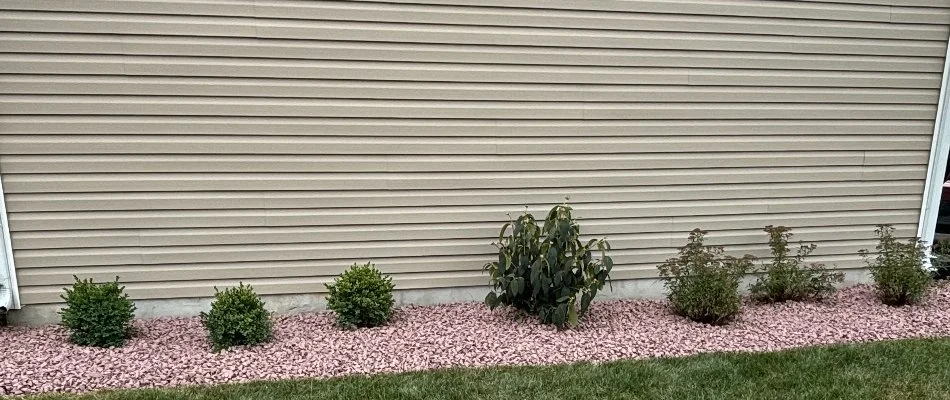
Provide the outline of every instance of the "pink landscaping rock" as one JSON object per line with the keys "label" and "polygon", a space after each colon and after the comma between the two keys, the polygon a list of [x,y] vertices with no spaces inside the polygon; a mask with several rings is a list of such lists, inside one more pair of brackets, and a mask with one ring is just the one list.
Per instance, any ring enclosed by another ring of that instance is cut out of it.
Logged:
{"label": "pink landscaping rock", "polygon": [[331,314],[323,313],[276,316],[274,340],[267,344],[212,353],[199,318],[156,319],[136,321],[136,336],[122,349],[85,348],[69,344],[64,330],[55,326],[34,328],[20,327],[0,329],[0,343],[5,344],[0,362],[0,395],[18,395],[52,391],[79,392],[103,389],[172,386],[308,377],[328,377],[355,374],[387,373],[451,367],[502,365],[527,365],[677,356],[720,351],[771,351],[811,345],[950,335],[950,285],[936,287],[924,304],[896,309],[880,304],[869,287],[859,286],[840,291],[824,303],[745,304],[741,317],[734,324],[718,327],[697,324],[670,314],[665,302],[646,300],[595,302],[580,328],[559,332],[510,310],[488,311],[483,304],[467,303],[425,307],[411,306],[398,309],[389,326],[345,332],[336,328]]}

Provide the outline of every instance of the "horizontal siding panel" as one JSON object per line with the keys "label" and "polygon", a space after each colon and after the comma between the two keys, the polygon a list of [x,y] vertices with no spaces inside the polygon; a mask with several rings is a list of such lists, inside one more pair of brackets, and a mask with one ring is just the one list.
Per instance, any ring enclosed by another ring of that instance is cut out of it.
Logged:
{"label": "horizontal siding panel", "polygon": [[[298,2],[258,7],[255,14],[259,18],[282,18],[343,21],[386,22],[488,26],[567,28],[599,30],[674,32],[841,37],[941,40],[946,37],[946,27],[941,25],[897,25],[892,20],[890,24],[794,20],[789,19],[683,15],[664,15],[652,13],[626,13],[545,11],[478,7],[441,7],[435,8],[414,5],[392,6],[367,5],[359,6],[353,3],[325,2]],[[912,21],[925,11],[903,7],[899,12],[903,18]],[[940,20],[937,16],[927,15],[932,20]]]}
{"label": "horizontal siding panel", "polygon": [[449,5],[483,6],[540,9],[627,12],[637,12],[669,14],[726,15],[732,16],[811,19],[826,20],[873,21],[886,22],[890,20],[890,8],[879,6],[865,6],[838,4],[826,4],[785,2],[781,1],[764,1],[752,3],[735,0],[705,1],[687,1],[681,0],[667,1],[655,0],[649,1],[603,0],[595,2],[579,2],[568,0],[545,0],[541,1],[525,0],[387,0],[373,0],[373,4],[377,2],[399,4],[424,4],[436,6]]}
{"label": "horizontal siding panel", "polygon": [[[250,226],[314,226],[439,223],[466,223],[488,221],[504,222],[505,214],[522,212],[524,207],[510,206],[432,207],[422,208],[375,208],[303,210],[210,210],[67,212],[38,212],[10,215],[10,227],[17,231],[44,230],[150,228],[217,227]],[[882,195],[870,197],[832,197],[812,199],[712,200],[666,202],[661,206],[650,203],[608,203],[585,206],[586,211],[577,213],[584,218],[674,217],[686,213],[692,215],[731,215],[798,212],[809,208],[826,211],[869,210],[906,210],[919,208],[920,195]],[[547,207],[537,207],[533,212],[544,213]]]}
{"label": "horizontal siding panel", "polygon": [[781,103],[775,104],[737,103],[722,104],[716,103],[606,103],[536,102],[412,101],[296,99],[229,99],[181,98],[170,96],[75,96],[9,95],[0,97],[0,112],[7,114],[45,114],[140,115],[146,112],[150,115],[227,116],[277,116],[351,118],[365,117],[376,118],[473,118],[496,119],[683,119],[772,119],[779,118],[804,119],[913,119],[930,120],[936,116],[936,107],[929,105],[893,105],[869,104],[853,105]]}
{"label": "horizontal siding panel", "polygon": [[[443,171],[512,171],[607,170],[676,168],[735,167],[863,165],[865,154],[859,151],[850,153],[836,152],[808,153],[767,153],[750,155],[730,153],[714,156],[690,154],[673,155],[664,153],[657,155],[605,155],[592,162],[589,156],[574,155],[561,157],[557,163],[551,163],[542,156],[530,157],[481,157],[467,156],[445,157],[410,157],[395,160],[392,156],[347,157],[335,156],[308,157],[294,156],[279,157],[261,156],[240,156],[210,161],[200,156],[141,156],[137,160],[127,156],[81,158],[77,156],[6,156],[0,159],[0,168],[11,173],[84,173],[237,172],[424,172],[438,168]],[[917,157],[921,164],[926,164],[926,154]],[[892,165],[901,165],[899,156]],[[882,162],[874,165],[889,165]]]}
{"label": "horizontal siding panel", "polygon": [[[185,137],[203,137],[211,134],[223,136],[349,136],[362,138],[374,136],[455,138],[460,137],[574,137],[661,136],[669,138],[684,136],[735,135],[749,138],[759,136],[766,138],[793,135],[809,135],[810,140],[825,135],[854,136],[870,142],[880,141],[879,136],[892,136],[896,132],[911,136],[932,135],[935,122],[922,120],[708,120],[654,121],[647,120],[581,121],[555,120],[492,120],[382,119],[359,118],[347,119],[323,119],[256,117],[175,117],[149,116],[76,116],[56,115],[52,116],[0,115],[0,135],[72,135],[71,141],[86,142],[94,141],[115,142],[117,138],[88,139],[88,135],[176,135],[175,141],[185,140]],[[8,149],[15,143],[4,137],[4,148]],[[177,152],[186,151],[193,146],[178,146]]]}
{"label": "horizontal siding panel", "polygon": [[[446,257],[456,255],[475,255],[489,262],[497,251],[487,239],[418,241],[408,242],[369,242],[314,244],[271,244],[263,245],[154,247],[144,248],[129,247],[119,248],[24,250],[19,259],[25,268],[34,269],[71,266],[77,263],[93,266],[124,265],[157,265],[174,263],[195,264],[207,262],[244,262],[310,260],[334,259],[345,265],[348,260],[405,257]],[[669,235],[648,235],[644,237],[613,236],[609,239],[612,247],[611,256],[618,264],[647,263],[658,263],[671,256],[668,249],[685,241]],[[858,249],[875,247],[876,241],[872,239],[874,232],[873,226],[851,231],[842,227],[840,234],[816,235],[815,240],[822,240],[824,244],[815,252],[814,256],[856,254]],[[763,234],[759,231],[741,235],[726,244],[762,242]],[[755,251],[756,256],[768,256],[766,244],[759,244],[751,247],[743,245],[735,246],[735,251]],[[902,227],[900,234],[905,236],[916,234],[914,227]],[[840,243],[840,238],[859,238],[864,240],[852,240],[860,243],[857,250],[851,242]],[[311,275],[328,275],[316,268],[311,271]],[[484,262],[471,265],[470,270],[478,270]]]}
{"label": "horizontal siding panel", "polygon": [[546,155],[464,156],[412,156],[361,156],[249,155],[221,156],[210,160],[205,155],[140,155],[136,156],[116,155],[64,155],[58,156],[36,155],[14,155],[0,156],[0,169],[9,173],[110,173],[265,172],[423,172],[438,169],[444,172],[507,171],[606,170],[724,167],[842,166],[927,164],[930,155],[925,151],[859,151],[781,152],[672,153],[602,154],[594,162],[589,155],[562,155],[555,164]]}
{"label": "horizontal siding panel", "polygon": [[85,174],[77,177],[69,174],[55,174],[37,175],[19,174],[6,179],[4,185],[8,193],[69,192],[166,191],[247,190],[397,190],[420,189],[492,189],[552,187],[683,185],[717,183],[746,183],[755,176],[755,182],[776,182],[919,179],[919,174],[926,172],[926,165],[916,166],[829,167],[777,167],[753,169],[725,168],[701,170],[668,170],[628,172],[624,171],[605,171],[595,174],[584,171],[572,172],[462,173],[388,174],[377,173],[345,174],[341,173],[257,174],[251,175],[207,173],[197,174]]}
{"label": "horizontal siding panel", "polygon": [[401,138],[377,137],[372,139],[339,137],[234,137],[196,136],[180,137],[172,141],[164,137],[136,136],[83,136],[78,138],[60,135],[0,135],[0,144],[7,154],[48,154],[54,145],[58,154],[222,154],[412,155],[540,155],[556,153],[567,154],[632,154],[655,153],[825,151],[928,151],[931,139],[930,135],[875,136],[871,137],[820,135],[769,136],[757,137],[717,135],[708,137],[696,136],[671,137],[665,136],[612,137],[604,138],[551,138],[541,141],[531,137],[480,138]]}
{"label": "horizontal siding panel", "polygon": [[[7,30],[23,32],[158,35],[271,38],[286,39],[455,44],[476,44],[567,47],[740,51],[826,54],[877,54],[939,57],[946,53],[942,34],[929,40],[910,40],[863,38],[822,38],[797,36],[794,42],[773,34],[744,35],[681,32],[647,32],[649,25],[631,31],[487,26],[483,27],[436,24],[408,24],[404,23],[272,20],[239,18],[177,17],[155,15],[139,16],[116,14],[49,13],[0,11],[0,24]],[[916,13],[910,10],[900,15],[910,23],[920,18],[937,24],[948,15],[935,16]],[[812,32],[822,32],[821,28],[812,28]]]}
{"label": "horizontal siding panel", "polygon": [[287,60],[199,59],[184,57],[77,56],[61,56],[0,54],[0,71],[18,74],[111,75],[283,78],[288,79],[325,79],[448,82],[627,84],[714,85],[749,86],[801,86],[805,87],[832,86],[895,88],[929,88],[940,87],[941,73],[818,71],[660,68],[555,66],[535,66],[376,62]]}
{"label": "horizontal siding panel", "polygon": [[[429,63],[400,63],[329,61],[276,60],[191,59],[180,57],[76,56],[62,57],[30,56],[6,54],[0,56],[0,67],[7,73],[34,73],[70,75],[79,74],[138,75],[219,77],[256,77],[298,79],[321,79],[482,82],[541,83],[555,82],[568,83],[666,84],[687,84],[689,70],[605,67],[595,67],[456,65]],[[917,73],[902,73],[888,86],[897,86],[895,82],[903,82],[908,85],[919,84],[939,78],[939,74]],[[886,82],[889,74],[863,73],[854,77],[869,82],[877,81]],[[855,75],[842,72],[845,76]]]}
{"label": "horizontal siding panel", "polygon": [[[484,239],[487,243],[496,240],[498,232],[498,223],[460,223],[456,224],[425,224],[375,227],[355,226],[305,227],[274,227],[270,228],[252,227],[175,229],[39,231],[19,232],[13,236],[13,244],[22,250],[37,250],[113,248],[136,248],[143,247],[249,245],[319,243],[354,243],[404,240]],[[601,236],[628,235],[635,227],[637,234],[652,234],[653,238],[669,236],[670,220],[662,218],[640,218],[621,221],[605,220],[584,220],[583,235],[592,237]],[[832,240],[836,238],[814,236],[815,232],[840,232],[839,238],[847,237],[840,226],[804,228],[797,224],[795,230],[796,236],[809,237],[813,240]],[[760,216],[760,221],[745,221],[746,228],[758,232],[762,230],[760,225],[771,224],[772,214]],[[646,247],[671,247],[680,245],[673,242],[647,246],[638,240],[635,248]],[[878,218],[879,223],[886,221],[901,221],[902,217]],[[675,233],[673,237],[678,241],[682,233]],[[328,252],[324,257],[332,256],[334,252]],[[874,228],[868,228],[866,232],[873,232]]]}
{"label": "horizontal siding panel", "polygon": [[55,211],[170,210],[263,209],[306,209],[368,207],[411,207],[424,199],[429,206],[451,206],[549,204],[558,203],[568,196],[573,204],[608,202],[663,201],[716,199],[763,199],[787,197],[820,197],[846,194],[855,196],[892,195],[919,195],[923,189],[923,180],[915,181],[824,182],[806,183],[765,183],[747,184],[616,187],[551,188],[488,190],[443,190],[308,192],[299,191],[233,192],[156,192],[7,194],[7,205],[9,212]]}
{"label": "horizontal siding panel", "polygon": [[197,1],[193,0],[183,1],[95,0],[87,0],[80,2],[43,1],[23,0],[8,0],[0,4],[0,9],[15,10],[37,10],[56,11],[128,13],[161,14],[172,14],[181,12],[194,15],[255,15],[255,11],[261,2],[209,0],[211,1]]}
{"label": "horizontal siding panel", "polygon": [[[182,3],[176,8],[162,7],[156,9],[154,2],[106,2],[32,4],[27,2],[5,2],[2,9],[140,14],[160,14],[191,17],[199,16],[249,17],[245,25],[258,24],[267,19],[314,20],[411,23],[423,24],[565,28],[601,30],[679,32],[701,32],[814,36],[859,37],[938,40],[946,38],[946,27],[941,25],[901,25],[893,23],[865,23],[813,20],[690,15],[686,14],[622,13],[579,11],[540,10],[501,8],[445,6],[434,7],[414,4],[390,5],[332,1],[310,2],[272,2],[268,4],[257,2],[254,7],[244,7],[239,4],[211,9],[207,3]],[[897,12],[903,17],[924,12],[911,8],[901,8]]]}
{"label": "horizontal siding panel", "polygon": [[[864,165],[885,165],[908,164],[929,164],[929,156],[924,155],[919,152],[897,151],[870,151],[865,153]],[[829,162],[829,166],[833,164],[833,162]]]}
{"label": "horizontal siding panel", "polygon": [[872,56],[743,52],[623,49],[472,45],[454,45],[419,43],[395,43],[226,38],[214,37],[163,37],[124,35],[29,33],[0,32],[0,53],[71,54],[75,55],[182,56],[237,58],[413,62],[418,63],[430,62],[472,64],[559,65],[592,66],[770,69],[908,72],[942,73],[942,57],[876,55]]}
{"label": "horizontal siding panel", "polygon": [[[288,260],[276,260],[235,263],[170,264],[148,265],[139,264],[131,265],[117,265],[89,266],[90,273],[118,273],[125,269],[133,269],[158,273],[168,269],[188,271],[192,274],[203,274],[214,273],[230,265],[238,267],[244,265],[261,269],[256,275],[266,277],[268,268],[283,270],[300,271],[306,268],[310,270],[306,274],[330,275],[335,274],[355,261],[361,260],[361,255],[349,261],[336,260],[307,259],[302,261]],[[437,256],[421,258],[417,257],[376,258],[381,269],[390,273],[425,272],[431,271],[436,272],[461,270],[478,271],[486,262],[491,261],[493,255],[487,252],[483,255],[463,255]],[[758,257],[767,257],[765,245],[734,245],[734,243],[760,242],[764,235],[759,229],[740,235],[717,238],[722,232],[712,232],[708,242],[712,244],[729,246],[731,252],[756,252]],[[651,248],[638,240],[635,251],[618,250],[627,259],[662,256],[667,258],[676,252],[664,243],[663,249]],[[24,275],[38,276],[61,275],[66,267],[49,266],[29,269]],[[844,231],[855,232],[856,237],[873,246],[874,240],[869,240],[873,234],[874,227],[869,225],[864,227],[845,227]],[[807,231],[816,231],[816,229],[804,228],[797,230],[795,238],[810,242],[818,240],[823,237],[832,237],[839,227],[824,229],[827,233],[805,236],[798,234]],[[678,237],[641,239],[653,243],[661,243],[672,242],[675,247],[685,242],[685,233]],[[913,235],[915,230],[913,224],[895,226],[902,235]],[[825,254],[833,254],[837,251],[832,248],[817,255],[815,261]],[[615,237],[609,237],[610,242],[625,242]],[[431,263],[440,263],[446,265],[445,270]],[[657,258],[647,262],[661,262],[663,258]],[[412,263],[420,264],[419,269],[413,269]],[[169,250],[158,249],[157,255]],[[176,277],[180,279],[192,279],[187,276]],[[848,255],[848,251],[841,254]]]}
{"label": "horizontal siding panel", "polygon": [[791,71],[782,72],[772,71],[757,71],[698,69],[690,71],[689,78],[689,85],[766,86],[772,85],[781,86],[830,86],[877,87],[884,82],[890,82],[895,87],[917,88],[924,87],[933,87],[931,80],[935,75],[923,74],[892,73],[886,74],[860,73],[813,72]]}
{"label": "horizontal siding panel", "polygon": [[256,79],[125,77],[33,75],[0,75],[0,94],[10,94],[164,96],[189,96],[205,98],[234,97],[320,99],[460,100],[574,102],[631,102],[638,103],[699,102],[722,103],[831,103],[888,104],[933,104],[939,91],[924,89],[749,87],[673,86],[645,85],[591,85],[569,84],[406,83],[386,82],[366,83],[354,81],[315,80],[311,81],[299,80],[291,82],[278,79]]}
{"label": "horizontal siding panel", "polygon": [[724,1],[697,1],[685,0],[663,1],[659,0],[649,1],[607,0],[581,3],[569,0],[545,0],[541,2],[529,0],[510,1],[500,0],[356,0],[403,4],[407,3],[439,5],[458,5],[577,10],[658,13],[667,14],[731,15],[749,17],[794,18],[802,19],[889,22],[905,22],[943,24],[950,24],[950,11],[945,8],[904,8],[859,4],[844,4],[834,1],[813,2],[805,3],[793,1],[763,1],[752,3],[738,0]]}
{"label": "horizontal siding panel", "polygon": [[[945,8],[950,7],[950,3],[945,0],[834,0],[830,2],[840,3],[870,5],[884,5],[891,6],[914,7],[922,7]],[[830,0],[800,0],[802,1],[820,3],[828,3]]]}
{"label": "horizontal siding panel", "polygon": [[[941,9],[950,7],[945,0],[807,0],[802,2],[786,1],[761,1],[753,3],[738,1],[642,1],[608,0],[581,3],[565,0],[528,1],[426,0],[360,0],[366,4],[338,2],[272,1],[256,1],[253,5],[237,1],[121,1],[90,0],[79,2],[8,0],[2,4],[2,9],[149,14],[175,14],[223,16],[266,16],[319,19],[322,14],[315,14],[312,10],[324,11],[330,8],[350,9],[401,10],[411,6],[414,11],[456,10],[461,6],[475,6],[496,12],[530,12],[538,15],[571,13],[577,15],[588,15],[594,12],[607,12],[614,16],[624,16],[630,13],[648,13],[652,14],[756,17],[824,20],[889,22],[893,6],[939,8],[931,11],[942,13]],[[445,18],[438,22],[451,23],[451,19]]]}
{"label": "horizontal siding panel", "polygon": [[[312,277],[315,267],[327,272],[322,277],[332,282],[331,274],[336,274],[348,268],[349,264],[340,265],[339,260],[331,263],[316,261],[305,263],[293,261],[277,261],[265,263],[247,262],[249,263],[203,264],[203,270],[190,269],[186,266],[168,265],[168,269],[158,269],[148,266],[122,266],[90,267],[84,277],[89,277],[99,281],[109,281],[117,276],[140,276],[159,282],[163,281],[188,285],[203,277],[207,280],[212,279],[227,279],[238,274],[246,279],[267,279],[292,277],[303,278]],[[405,279],[420,274],[434,276],[464,272],[481,275],[481,279],[472,284],[480,286],[489,284],[487,275],[477,271],[485,261],[486,257],[454,257],[448,260],[433,257],[421,260],[392,259],[376,266],[383,272]],[[32,291],[42,291],[41,286],[52,285],[58,286],[74,282],[71,276],[62,276],[61,268],[52,267],[31,270],[27,279],[35,284],[23,288]],[[613,280],[656,277],[656,262],[646,264],[616,264],[612,275]],[[862,268],[863,262],[839,255],[824,256],[820,255],[811,259],[816,262],[821,262],[837,269]],[[320,289],[312,289],[300,293],[325,292],[322,284]],[[425,287],[406,287],[405,283],[401,286],[397,283],[397,290]],[[136,286],[139,282],[122,283]],[[471,268],[475,264],[479,268]]]}
{"label": "horizontal siding panel", "polygon": [[943,25],[950,23],[950,10],[944,9],[909,7],[892,7],[890,11],[891,13],[891,22],[898,23],[936,24]]}

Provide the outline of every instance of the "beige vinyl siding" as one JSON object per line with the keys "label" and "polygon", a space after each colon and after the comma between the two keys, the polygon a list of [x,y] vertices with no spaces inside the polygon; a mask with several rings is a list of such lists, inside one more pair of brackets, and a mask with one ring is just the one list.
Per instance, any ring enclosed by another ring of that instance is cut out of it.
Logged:
{"label": "beige vinyl siding", "polygon": [[906,238],[916,232],[950,22],[950,0],[840,0],[834,1],[646,0],[122,1],[60,1],[7,0],[0,3],[0,161],[23,305],[53,303],[74,274],[104,280],[119,276],[136,299],[167,299],[211,295],[214,288],[248,281],[264,294],[312,293],[354,261],[374,260],[403,289],[464,287],[488,283],[480,267],[491,259],[500,224],[526,208],[538,214],[569,196],[588,236],[608,235],[614,249],[615,280],[655,277],[655,264],[671,256],[694,226],[711,230],[711,240],[736,253],[765,254],[763,225],[793,226],[797,238],[820,244],[814,260],[844,268],[861,268],[858,249],[871,247],[874,224],[890,223]]}

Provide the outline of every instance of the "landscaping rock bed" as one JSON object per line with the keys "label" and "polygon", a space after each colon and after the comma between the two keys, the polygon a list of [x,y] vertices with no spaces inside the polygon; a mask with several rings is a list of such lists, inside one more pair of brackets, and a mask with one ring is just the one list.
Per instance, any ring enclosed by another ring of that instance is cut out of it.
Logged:
{"label": "landscaping rock bed", "polygon": [[199,318],[160,319],[135,321],[136,335],[125,347],[114,349],[89,348],[69,344],[65,330],[57,326],[0,328],[0,343],[4,344],[0,361],[0,394],[26,394],[56,391],[76,392],[112,388],[152,387],[397,372],[449,367],[544,364],[676,356],[719,351],[767,351],[822,344],[950,335],[950,286],[945,284],[933,289],[925,304],[895,309],[881,304],[869,287],[859,286],[843,290],[822,303],[747,304],[736,323],[718,327],[703,325],[670,314],[665,301],[635,300],[595,302],[579,328],[560,332],[510,310],[488,311],[484,304],[468,303],[397,309],[393,320],[385,327],[348,331],[338,330],[330,313],[276,316],[274,339],[267,344],[212,353]]}

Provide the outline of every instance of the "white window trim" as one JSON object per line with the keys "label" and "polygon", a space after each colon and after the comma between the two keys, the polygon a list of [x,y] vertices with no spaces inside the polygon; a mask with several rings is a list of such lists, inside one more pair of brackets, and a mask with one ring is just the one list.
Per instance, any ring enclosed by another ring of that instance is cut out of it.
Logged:
{"label": "white window trim", "polygon": [[950,41],[948,47],[945,62],[936,116],[929,163],[924,190],[920,217],[917,234],[920,239],[929,244],[933,242],[942,190],[944,176],[943,175],[947,165],[948,157],[948,148],[950,148],[950,112],[948,108],[950,101],[950,93],[948,93],[948,78],[950,78]]}
{"label": "white window trim", "polygon": [[11,238],[3,188],[2,179],[0,179],[0,236],[2,236],[2,252],[0,252],[0,268],[6,268],[9,274],[9,280],[11,285],[12,301],[12,309],[20,309],[21,307],[13,255],[13,250]]}

